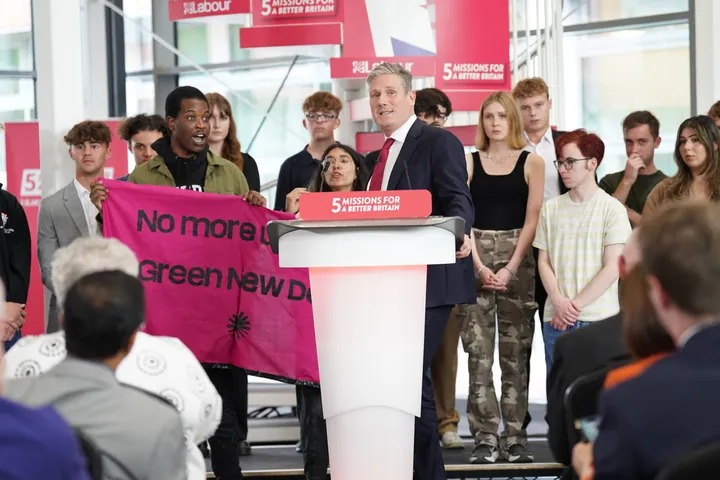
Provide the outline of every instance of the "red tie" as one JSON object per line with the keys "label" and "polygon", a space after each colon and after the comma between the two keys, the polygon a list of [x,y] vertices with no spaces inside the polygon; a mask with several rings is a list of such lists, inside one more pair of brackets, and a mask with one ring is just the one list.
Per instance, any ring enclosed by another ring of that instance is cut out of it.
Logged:
{"label": "red tie", "polygon": [[394,138],[387,138],[384,143],[379,155],[378,162],[375,166],[372,177],[370,182],[369,191],[381,191],[385,168],[389,154],[389,150],[394,142]]}

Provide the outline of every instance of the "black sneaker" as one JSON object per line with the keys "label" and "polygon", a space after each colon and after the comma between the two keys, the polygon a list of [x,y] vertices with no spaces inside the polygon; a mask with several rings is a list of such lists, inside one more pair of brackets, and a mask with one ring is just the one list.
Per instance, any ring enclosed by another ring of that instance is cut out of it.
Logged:
{"label": "black sneaker", "polygon": [[473,464],[490,464],[494,463],[498,460],[499,456],[499,452],[497,447],[491,445],[485,444],[478,444],[473,450],[469,458],[469,462]]}
{"label": "black sneaker", "polygon": [[510,463],[530,463],[534,461],[533,455],[528,451],[526,446],[519,444],[514,444],[509,447],[506,452],[507,461]]}

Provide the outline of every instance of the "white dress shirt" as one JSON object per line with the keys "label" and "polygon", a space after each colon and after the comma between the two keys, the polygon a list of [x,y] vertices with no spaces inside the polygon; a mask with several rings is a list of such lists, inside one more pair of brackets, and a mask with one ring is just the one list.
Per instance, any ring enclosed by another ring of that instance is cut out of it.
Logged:
{"label": "white dress shirt", "polygon": [[545,165],[545,181],[543,197],[543,202],[560,195],[559,179],[557,170],[553,162],[557,159],[554,141],[552,135],[552,131],[549,127],[546,132],[537,144],[532,142],[524,130],[523,135],[527,143],[526,151],[527,150],[543,158]]}
{"label": "white dress shirt", "polygon": [[[206,469],[203,457],[197,446],[212,435],[219,424],[222,411],[222,401],[202,366],[191,351],[178,338],[150,335],[139,331],[130,352],[117,367],[115,374],[119,382],[146,391],[164,398],[173,404],[179,411],[184,431],[187,449],[186,456],[188,480],[205,480]],[[5,379],[11,379],[42,375],[66,358],[65,333],[60,331],[50,334],[23,337],[5,354]]]}
{"label": "white dress shirt", "polygon": [[417,118],[415,115],[411,115],[409,119],[399,128],[388,137],[385,137],[385,141],[388,138],[394,138],[394,143],[391,145],[383,174],[383,178],[381,186],[381,190],[387,190],[390,175],[397,160],[402,147],[411,127]]}
{"label": "white dress shirt", "polygon": [[99,212],[90,199],[90,192],[82,186],[78,180],[74,178],[74,183],[78,196],[80,199],[88,228],[89,235],[93,236],[97,235],[97,224],[96,217]]}

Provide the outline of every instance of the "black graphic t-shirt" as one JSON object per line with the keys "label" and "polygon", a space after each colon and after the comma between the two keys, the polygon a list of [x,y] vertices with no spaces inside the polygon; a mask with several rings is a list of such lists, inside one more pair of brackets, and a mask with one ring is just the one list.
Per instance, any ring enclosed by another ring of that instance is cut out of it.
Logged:
{"label": "black graphic t-shirt", "polygon": [[152,144],[152,148],[163,158],[174,179],[176,186],[181,189],[185,189],[203,192],[207,168],[207,160],[208,146],[206,145],[202,151],[188,158],[178,156],[172,151],[169,138],[161,138]]}

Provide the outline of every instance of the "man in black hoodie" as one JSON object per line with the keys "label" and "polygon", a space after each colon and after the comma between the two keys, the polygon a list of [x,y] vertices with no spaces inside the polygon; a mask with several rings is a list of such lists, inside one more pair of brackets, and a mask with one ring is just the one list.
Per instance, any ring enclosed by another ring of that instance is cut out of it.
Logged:
{"label": "man in black hoodie", "polygon": [[[137,165],[127,180],[137,184],[169,186],[201,192],[241,195],[252,205],[266,206],[265,198],[259,193],[249,190],[247,181],[241,170],[229,161],[210,152],[207,142],[209,130],[210,109],[205,95],[195,87],[181,86],[172,91],[166,99],[165,105],[167,126],[170,132],[169,137],[163,137],[152,144],[152,148],[159,155],[147,162]],[[237,480],[243,478],[239,462],[239,453],[238,421],[232,396],[233,380],[231,366],[204,364],[206,372],[223,400],[223,410],[220,424],[214,435],[209,439],[213,472],[218,480]],[[100,211],[107,194],[106,186],[93,184],[90,197]]]}
{"label": "man in black hoodie", "polygon": [[0,183],[0,214],[2,225],[0,232],[0,279],[4,285],[7,293],[6,298],[4,319],[0,324],[0,341],[4,341],[6,350],[20,338],[20,329],[24,323],[26,315],[25,306],[28,294],[30,277],[31,247],[31,239],[28,223],[25,212],[15,196],[4,190]]}

